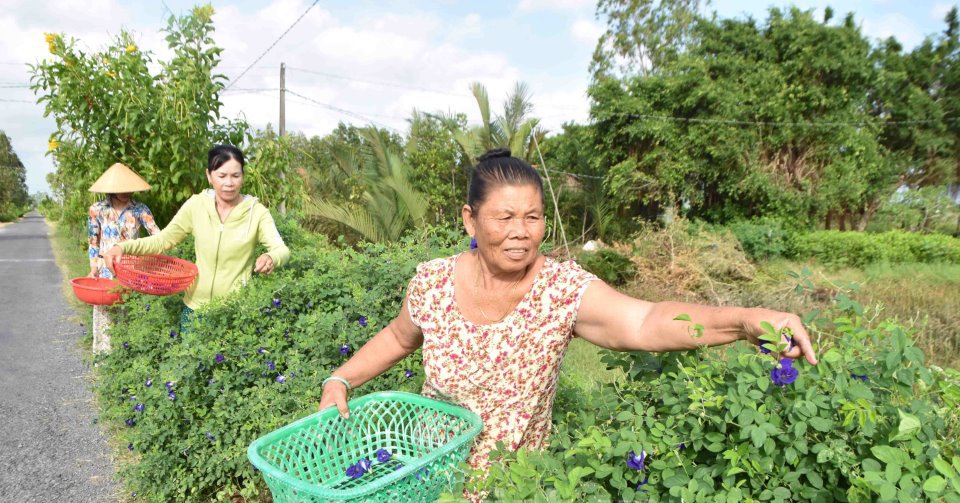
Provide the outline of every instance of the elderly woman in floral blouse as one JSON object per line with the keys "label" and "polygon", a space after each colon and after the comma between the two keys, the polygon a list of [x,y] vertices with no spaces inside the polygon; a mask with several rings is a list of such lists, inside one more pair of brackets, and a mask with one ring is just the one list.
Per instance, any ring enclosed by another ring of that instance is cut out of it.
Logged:
{"label": "elderly woman in floral blouse", "polygon": [[[797,315],[758,308],[718,307],[672,302],[650,303],[618,292],[572,261],[560,262],[542,255],[538,250],[545,234],[543,193],[541,177],[530,165],[502,150],[485,153],[473,171],[462,215],[467,232],[477,241],[476,250],[419,264],[398,316],[324,382],[320,409],[336,406],[343,417],[348,417],[347,392],[376,376],[422,346],[425,377],[422,394],[459,404],[479,414],[485,423],[468,459],[473,468],[485,469],[490,463],[488,453],[501,441],[508,449],[543,449],[551,429],[551,414],[562,358],[571,338],[578,337],[611,350],[662,352],[725,344],[744,339],[758,345],[764,320],[793,333],[793,343],[783,356],[817,363],[810,339]],[[702,335],[693,338],[695,324],[702,325]]]}
{"label": "elderly woman in floral blouse", "polygon": [[[91,192],[107,193],[107,197],[91,205],[88,212],[88,256],[90,263],[89,277],[113,278],[113,274],[102,257],[102,252],[120,242],[138,238],[141,227],[145,228],[151,235],[159,234],[160,230],[154,220],[151,210],[145,204],[132,200],[132,192],[150,190],[150,185],[128,167],[118,162],[106,170],[90,188]],[[95,305],[93,309],[93,353],[110,352],[110,336],[108,332],[111,326],[109,306]]]}

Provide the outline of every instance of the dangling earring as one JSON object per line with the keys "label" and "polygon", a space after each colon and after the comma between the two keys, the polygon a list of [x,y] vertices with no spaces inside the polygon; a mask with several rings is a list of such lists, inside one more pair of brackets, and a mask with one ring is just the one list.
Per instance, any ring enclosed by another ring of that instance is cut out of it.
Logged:
{"label": "dangling earring", "polygon": [[471,239],[470,248],[472,250],[477,249],[478,247],[476,239],[472,237]]}

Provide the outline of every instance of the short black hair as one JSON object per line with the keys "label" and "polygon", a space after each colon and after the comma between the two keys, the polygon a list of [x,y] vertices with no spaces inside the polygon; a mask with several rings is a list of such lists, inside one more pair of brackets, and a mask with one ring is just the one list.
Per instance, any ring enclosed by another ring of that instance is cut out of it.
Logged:
{"label": "short black hair", "polygon": [[215,146],[208,151],[208,160],[207,171],[212,172],[217,170],[224,164],[230,160],[236,160],[241,166],[241,172],[245,165],[243,153],[235,146],[226,144],[215,145]]}
{"label": "short black hair", "polygon": [[487,151],[478,158],[478,162],[471,172],[468,191],[468,205],[476,212],[480,204],[484,202],[492,189],[502,186],[511,185],[533,185],[538,189],[542,200],[543,196],[543,182],[538,172],[524,160],[512,156],[509,149],[500,148]]}

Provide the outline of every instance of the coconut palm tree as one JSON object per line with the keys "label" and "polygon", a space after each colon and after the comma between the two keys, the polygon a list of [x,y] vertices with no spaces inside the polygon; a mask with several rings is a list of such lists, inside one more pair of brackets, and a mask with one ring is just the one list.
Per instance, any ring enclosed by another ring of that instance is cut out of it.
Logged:
{"label": "coconut palm tree", "polygon": [[359,130],[363,145],[352,153],[341,150],[334,156],[335,169],[344,174],[358,175],[362,181],[362,192],[356,197],[346,200],[321,199],[313,202],[310,215],[336,223],[351,229],[365,239],[374,242],[396,241],[407,230],[420,227],[425,223],[428,206],[427,198],[413,187],[409,180],[410,171],[396,147],[391,144],[387,132],[370,127]]}
{"label": "coconut palm tree", "polygon": [[533,138],[541,142],[547,132],[539,127],[539,119],[528,117],[533,108],[529,87],[524,83],[516,83],[514,90],[507,97],[502,114],[492,118],[489,97],[485,86],[478,82],[471,84],[470,89],[477,103],[481,117],[481,124],[465,129],[450,116],[436,115],[450,130],[464,154],[472,161],[476,161],[477,157],[488,150],[496,148],[507,148],[516,156],[532,162],[536,159],[536,149]]}

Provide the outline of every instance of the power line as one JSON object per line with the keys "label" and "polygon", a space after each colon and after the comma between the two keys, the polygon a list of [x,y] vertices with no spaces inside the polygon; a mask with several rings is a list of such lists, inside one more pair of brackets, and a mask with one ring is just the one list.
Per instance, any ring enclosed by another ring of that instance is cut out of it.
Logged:
{"label": "power line", "polygon": [[0,83],[0,88],[10,89],[23,88],[30,88],[30,84],[16,84]]}
{"label": "power line", "polygon": [[229,89],[238,81],[252,68],[278,43],[291,31],[293,27],[297,25],[300,21],[320,0],[315,0],[281,35],[242,72],[239,76],[232,80],[226,89]]}
{"label": "power line", "polygon": [[387,126],[359,113],[348,110],[315,100],[315,99],[308,97],[286,88],[286,92],[292,95],[306,100],[311,103],[321,107],[374,124],[386,129],[389,129],[394,131],[398,131],[397,129]]}
{"label": "power line", "polygon": [[225,89],[222,93],[236,93],[241,94],[247,92],[252,92],[275,91],[279,91],[279,88],[234,88],[230,89]]}
{"label": "power line", "polygon": [[29,100],[9,99],[0,98],[0,102],[22,103],[25,103],[36,104],[36,102]]}
{"label": "power line", "polygon": [[[877,122],[866,122],[862,121],[856,122],[828,121],[821,122],[813,121],[751,121],[732,119],[683,117],[647,114],[639,114],[628,112],[615,112],[608,114],[604,114],[602,118],[613,117],[626,117],[678,122],[753,126],[800,127],[837,127],[850,126],[854,127],[896,125],[915,125],[957,121],[958,117],[947,117],[940,119],[889,121],[878,118]],[[603,119],[591,116],[591,121],[596,122]]]}

